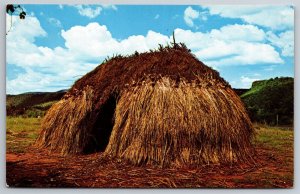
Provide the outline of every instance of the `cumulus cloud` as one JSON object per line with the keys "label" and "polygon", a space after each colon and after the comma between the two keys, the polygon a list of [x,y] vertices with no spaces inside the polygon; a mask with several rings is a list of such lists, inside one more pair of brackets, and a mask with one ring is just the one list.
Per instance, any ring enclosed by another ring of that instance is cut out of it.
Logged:
{"label": "cumulus cloud", "polygon": [[[18,39],[22,39],[27,40],[33,42],[35,37],[40,36],[46,36],[46,32],[44,30],[41,26],[37,18],[32,16],[30,16],[26,17],[26,20],[21,20],[17,17],[19,16],[14,16],[6,15],[7,20],[6,25],[7,30],[11,28],[10,32],[8,34],[6,37],[8,41],[13,40],[16,38]],[[10,20],[12,16],[12,27],[11,25]]]}
{"label": "cumulus cloud", "polygon": [[224,26],[219,29],[213,29],[210,33],[210,34],[213,38],[225,40],[223,41],[231,41],[229,42],[235,41],[244,40],[248,42],[260,42],[264,40],[265,38],[265,32],[257,27],[252,25],[234,24],[235,25],[230,25]]}
{"label": "cumulus cloud", "polygon": [[200,19],[204,21],[207,21],[208,19],[207,15],[209,14],[206,12],[200,12]]}
{"label": "cumulus cloud", "polygon": [[101,6],[105,9],[111,9],[117,11],[118,9],[116,5],[104,4]]}
{"label": "cumulus cloud", "polygon": [[192,8],[191,6],[190,6],[186,8],[184,12],[184,20],[187,25],[191,27],[195,26],[194,25],[193,19],[194,20],[199,17],[200,13]]}
{"label": "cumulus cloud", "polygon": [[[257,43],[251,43],[243,41],[236,41],[236,42],[225,44],[222,42],[214,42],[216,43],[207,48],[202,50],[195,53],[198,58],[202,58],[208,64],[212,66],[239,65],[243,65],[266,64],[271,63],[280,64],[284,62],[280,57],[276,50],[271,46],[267,44]],[[222,50],[220,53],[216,53],[216,48]],[[223,49],[228,49],[224,51]]]}
{"label": "cumulus cloud", "polygon": [[241,76],[240,80],[241,82],[241,87],[244,88],[250,88],[253,82],[261,79],[260,76],[261,75],[255,75],[251,77],[247,76]]}
{"label": "cumulus cloud", "polygon": [[7,56],[8,70],[11,64],[23,68],[25,73],[20,74],[11,80],[7,80],[7,93],[13,94],[31,91],[53,91],[70,87],[77,77],[83,75],[97,66],[102,59],[113,54],[130,54],[137,50],[141,52],[156,48],[159,43],[167,44],[169,38],[159,33],[153,31],[149,31],[146,36],[136,35],[138,36],[131,36],[126,39],[119,41],[112,37],[106,26],[95,23],[91,23],[86,26],[75,26],[70,29],[65,31],[61,31],[62,36],[65,40],[65,48],[59,47],[53,48],[38,46],[34,43],[36,38],[46,36],[46,32],[42,28],[38,20],[34,17],[28,17],[26,20],[18,21],[15,27],[7,37]]}
{"label": "cumulus cloud", "polygon": [[[20,64],[20,62],[23,66],[23,61],[28,61],[27,54],[31,54],[35,55],[39,52],[37,48],[34,44],[35,38],[38,37],[44,37],[47,35],[43,28],[41,26],[39,22],[36,17],[34,17],[30,16],[25,19],[27,20],[19,20],[17,16],[12,16],[13,24],[12,28],[9,22],[7,22],[7,29],[11,28],[9,32],[6,37],[7,43],[6,47],[7,49],[6,55],[7,63],[12,64]],[[7,15],[7,19],[8,21],[11,16]],[[24,65],[27,66],[26,62]]]}
{"label": "cumulus cloud", "polygon": [[[82,16],[83,16],[87,17],[91,19],[95,18],[100,15],[103,9],[108,10],[112,10],[117,11],[118,9],[116,5],[107,4],[103,4],[103,5],[96,6],[86,5],[72,5],[72,7],[75,7],[78,11],[78,13]],[[63,7],[61,6],[58,8],[62,9]]]}
{"label": "cumulus cloud", "polygon": [[228,65],[241,65],[264,64],[279,64],[284,62],[280,57],[279,53],[270,45],[265,43],[266,36],[264,32],[256,27],[251,25],[236,25],[229,25],[225,26],[220,29],[214,29],[207,33],[197,32],[193,32],[188,30],[176,29],[175,32],[176,39],[180,42],[185,42],[189,48],[191,48],[194,53],[199,59],[204,61],[207,64],[214,67]]}
{"label": "cumulus cloud", "polygon": [[145,36],[138,35],[130,36],[126,39],[119,41],[113,38],[111,34],[105,25],[101,25],[97,23],[91,23],[86,26],[76,26],[66,31],[62,30],[62,36],[65,40],[65,45],[72,53],[76,53],[80,58],[99,59],[99,57],[105,57],[116,53],[125,55],[133,53],[135,51],[143,52],[157,47],[158,44],[165,44],[169,41],[168,37],[156,32],[152,31],[148,31],[147,35]]}
{"label": "cumulus cloud", "polygon": [[254,6],[242,5],[238,6],[234,5],[222,5],[218,6],[215,5],[211,6],[203,6],[208,9],[211,15],[220,15],[221,17],[232,18],[239,18],[248,23],[265,27],[275,30],[281,30],[292,29],[294,26],[294,8],[291,6]]}
{"label": "cumulus cloud", "polygon": [[62,28],[62,23],[60,22],[61,21],[55,18],[48,18],[48,22],[55,27]]}
{"label": "cumulus cloud", "polygon": [[[26,18],[26,20],[17,20],[12,31],[7,36],[7,56],[8,70],[10,64],[23,68],[25,72],[16,76],[16,78],[7,81],[7,93],[18,93],[30,91],[52,91],[67,88],[78,78],[94,68],[106,57],[115,54],[120,54],[125,55],[134,53],[135,51],[142,52],[157,48],[158,44],[165,45],[171,41],[171,37],[149,30],[145,36],[141,35],[134,35],[122,40],[118,40],[114,38],[107,27],[98,23],[90,23],[84,26],[74,26],[67,30],[61,30],[61,34],[65,42],[65,47],[50,48],[36,45],[34,40],[38,37],[45,37],[46,33],[36,18],[31,16]],[[264,63],[273,64],[277,64],[283,62],[278,53],[271,45],[266,44],[266,34],[257,27],[250,25],[229,25],[221,28],[212,30],[206,33],[198,32],[193,32],[189,30],[176,29],[175,34],[177,42],[184,42],[198,58],[214,68],[224,65],[247,65]]]}
{"label": "cumulus cloud", "polygon": [[10,65],[14,65],[23,69],[25,73],[17,74],[13,80],[7,80],[7,92],[12,94],[33,91],[53,91],[69,87],[75,79],[73,77],[79,74],[83,75],[88,71],[95,67],[95,64],[91,64],[86,61],[76,61],[74,58],[72,53],[66,49],[59,47],[52,49],[45,47],[40,47],[35,44],[35,39],[39,37],[45,37],[47,34],[41,26],[37,18],[28,16],[25,20],[20,20],[14,16],[14,23],[13,27],[6,37],[7,41],[6,47],[7,49],[6,55],[7,65],[7,71],[10,71]]}
{"label": "cumulus cloud", "polygon": [[294,31],[293,31],[289,30],[291,31],[286,31],[279,34],[278,36],[272,32],[271,31],[267,32],[267,38],[271,43],[273,45],[281,49],[281,53],[283,57],[284,56],[290,57],[294,56]]}
{"label": "cumulus cloud", "polygon": [[74,5],[74,6],[78,11],[79,14],[83,16],[85,16],[92,19],[93,18],[94,18],[100,15],[101,11],[102,11],[102,7],[100,6],[98,6],[94,8],[92,6],[88,5]]}

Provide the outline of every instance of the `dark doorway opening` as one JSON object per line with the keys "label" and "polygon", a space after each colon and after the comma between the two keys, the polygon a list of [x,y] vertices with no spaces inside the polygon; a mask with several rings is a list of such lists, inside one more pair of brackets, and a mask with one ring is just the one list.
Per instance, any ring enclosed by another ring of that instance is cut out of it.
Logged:
{"label": "dark doorway opening", "polygon": [[99,113],[96,120],[92,130],[90,136],[89,144],[85,147],[84,153],[88,153],[101,152],[105,150],[108,144],[112,129],[114,125],[114,120],[115,120],[114,116],[116,105],[116,99],[114,95],[111,95],[107,101],[103,104]]}

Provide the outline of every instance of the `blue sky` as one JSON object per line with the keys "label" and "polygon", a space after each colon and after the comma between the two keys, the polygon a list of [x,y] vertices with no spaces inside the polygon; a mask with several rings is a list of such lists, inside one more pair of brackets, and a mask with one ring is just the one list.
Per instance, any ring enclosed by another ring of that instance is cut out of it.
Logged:
{"label": "blue sky", "polygon": [[[224,5],[220,6],[180,5],[165,6],[145,5],[141,6],[111,5],[23,5],[27,13],[26,20],[20,20],[14,15],[12,19],[13,23],[10,32],[6,35],[7,83],[7,94],[16,94],[37,91],[55,91],[68,88],[79,78],[99,65],[106,57],[115,54],[131,54],[136,50],[141,52],[156,48],[161,44],[166,45],[172,40],[171,34],[174,30],[177,42],[183,42],[189,47],[199,60],[203,61],[207,65],[219,71],[221,75],[235,88],[250,88],[252,81],[280,76],[287,76],[294,77],[294,8],[290,6],[240,6],[236,5],[228,6]],[[10,16],[7,15],[7,29],[10,28]]]}

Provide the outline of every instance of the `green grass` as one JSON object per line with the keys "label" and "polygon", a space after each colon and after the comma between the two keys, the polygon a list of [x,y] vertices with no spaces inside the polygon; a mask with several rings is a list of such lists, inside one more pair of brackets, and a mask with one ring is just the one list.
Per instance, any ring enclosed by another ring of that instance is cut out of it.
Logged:
{"label": "green grass", "polygon": [[287,146],[288,147],[293,148],[293,141],[294,137],[293,130],[287,130],[286,128],[282,127],[272,127],[264,126],[260,125],[262,126],[256,126],[256,130],[257,136],[256,134],[254,143],[256,144],[260,144],[272,149],[283,150],[285,150]]}
{"label": "green grass", "polygon": [[57,102],[59,101],[57,100],[55,101],[51,101],[39,104],[34,106],[34,107],[39,108],[47,108],[47,109],[51,107],[51,106]]}
{"label": "green grass", "polygon": [[[7,134],[6,138],[7,142],[7,152],[24,152],[25,148],[32,144],[38,136],[40,129],[41,122],[42,118],[33,118],[11,117],[7,117]],[[280,151],[284,151],[288,147],[293,148],[293,138],[294,140],[293,130],[286,130],[285,128],[277,127],[271,127],[260,125],[255,125],[256,130],[256,134],[254,140],[254,144],[261,145],[271,149],[276,149]]]}
{"label": "green grass", "polygon": [[272,87],[285,86],[287,84],[292,84],[292,86],[294,82],[293,78],[287,77],[282,77],[280,78],[272,78],[268,80],[264,80],[256,81],[253,82],[252,85],[251,89],[245,93],[241,95],[241,98],[243,98],[259,92],[264,89],[268,87]]}
{"label": "green grass", "polygon": [[36,139],[40,130],[41,118],[33,118],[11,117],[7,117],[6,122],[6,140],[7,152],[20,153],[21,153],[25,152],[27,147],[31,145]]}
{"label": "green grass", "polygon": [[249,96],[253,94],[256,94],[257,93],[265,87],[265,85],[264,84],[260,84],[258,85],[257,83],[257,86],[253,87],[248,91],[240,96],[243,98]]}

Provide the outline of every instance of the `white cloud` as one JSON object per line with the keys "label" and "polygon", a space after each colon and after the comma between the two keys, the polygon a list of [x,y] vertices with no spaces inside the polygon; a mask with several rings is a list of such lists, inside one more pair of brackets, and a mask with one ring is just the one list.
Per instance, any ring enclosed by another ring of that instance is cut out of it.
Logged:
{"label": "white cloud", "polygon": [[[12,41],[16,39],[29,40],[27,41],[33,42],[36,36],[46,36],[46,32],[44,31],[36,17],[28,16],[27,16],[25,20],[21,20],[17,17],[19,16],[12,16],[12,27],[10,21],[11,17],[10,15],[6,15],[7,20],[6,25],[7,32],[9,28],[10,30],[10,31],[6,37],[7,39],[7,41]],[[10,28],[11,26],[11,30]]]}
{"label": "white cloud", "polygon": [[124,40],[119,41],[112,37],[111,33],[110,33],[105,25],[102,26],[97,23],[91,23],[86,26],[77,26],[73,27],[67,31],[62,30],[62,36],[65,40],[65,44],[68,49],[82,58],[97,59],[100,57],[105,57],[116,53],[121,54],[130,54],[137,50],[137,51],[141,52],[146,51],[150,49],[156,48],[159,43],[166,45],[168,41],[168,37],[156,32],[149,31],[145,37],[140,35],[135,36],[131,36]]}
{"label": "white cloud", "polygon": [[208,12],[200,12],[200,19],[204,21],[207,21],[208,17],[207,18]]}
{"label": "white cloud", "polygon": [[243,41],[238,41],[230,43],[225,44],[221,41],[216,43],[207,48],[202,50],[195,53],[198,58],[204,60],[208,65],[215,66],[238,65],[243,65],[266,64],[270,63],[275,64],[280,64],[284,62],[280,57],[273,47],[267,44],[257,43],[251,43]]}
{"label": "white cloud", "polygon": [[[166,45],[173,38],[150,30],[145,36],[139,35],[134,35],[122,40],[115,39],[105,25],[101,25],[97,23],[90,23],[85,26],[74,26],[67,30],[62,30],[61,34],[65,41],[65,48],[59,47],[53,48],[38,46],[34,43],[36,38],[46,36],[46,33],[41,26],[38,20],[34,17],[29,17],[24,20],[16,20],[14,27],[11,32],[7,36],[7,63],[15,65],[24,69],[25,73],[18,75],[15,79],[7,81],[7,93],[16,93],[41,90],[53,91],[69,87],[78,77],[83,75],[95,67],[107,56],[111,56],[114,54],[120,54],[125,55],[134,53],[135,51],[142,52],[157,48],[158,44]],[[282,60],[273,47],[265,43],[265,36],[259,28],[249,25],[229,25],[217,30],[213,30],[207,33],[193,32],[188,30],[176,29],[175,34],[177,42],[184,42],[200,60],[216,68],[223,65],[244,65],[266,63],[273,64],[282,63]]]}
{"label": "white cloud", "polygon": [[117,11],[118,9],[116,5],[104,4],[101,6],[105,9],[111,9]]}
{"label": "white cloud", "polygon": [[[44,31],[36,17],[27,16],[25,20],[20,20],[17,16],[13,16],[13,26],[10,28],[11,23],[7,22],[7,29],[11,29],[6,36],[7,45],[6,43],[6,59],[8,64],[22,64],[23,68],[27,66],[26,62],[30,59],[29,55],[33,56],[33,58],[38,55],[39,51],[37,47],[34,45],[35,37],[44,37],[48,34]],[[7,15],[6,17],[9,21],[11,16]]]}
{"label": "white cloud", "polygon": [[239,87],[244,88],[249,88],[251,87],[253,82],[261,79],[260,76],[258,76],[254,75],[253,77],[243,76],[241,76],[240,80],[241,82],[241,86]]}
{"label": "white cloud", "polygon": [[[114,39],[106,26],[102,26],[97,23],[91,23],[86,26],[76,26],[66,31],[62,30],[61,33],[65,41],[66,48],[58,47],[52,49],[47,47],[37,46],[34,42],[35,38],[45,36],[45,32],[41,27],[37,19],[32,17],[27,19],[25,24],[18,21],[16,25],[18,28],[7,36],[7,61],[9,69],[9,63],[23,68],[26,72],[19,75],[13,80],[7,80],[7,93],[20,93],[30,91],[53,91],[69,87],[78,76],[82,76],[97,66],[102,59],[109,55],[118,54],[130,54],[136,51],[142,52],[156,48],[159,43],[166,45],[169,39],[168,37],[150,30],[146,36],[131,36],[121,41]],[[90,62],[95,60],[95,64]]]}
{"label": "white cloud", "polygon": [[156,14],[154,18],[155,19],[159,19],[160,15],[158,14]]}
{"label": "white cloud", "polygon": [[191,6],[190,6],[186,8],[184,12],[184,20],[187,25],[191,27],[195,26],[194,25],[194,24],[193,20],[199,17],[200,13],[192,8]]}
{"label": "white cloud", "polygon": [[219,6],[215,5],[210,6],[205,6],[209,11],[210,15],[220,15],[221,17],[234,18],[239,18],[250,24],[253,24],[269,28],[275,30],[279,30],[292,29],[294,26],[294,8],[290,6],[257,6],[239,5],[241,6],[233,5],[221,5]]}
{"label": "white cloud", "polygon": [[[68,50],[58,47],[54,49],[51,49],[47,47],[40,47],[34,44],[37,37],[45,37],[46,33],[41,26],[36,17],[28,17],[24,20],[20,20],[15,17],[14,20],[14,25],[10,32],[6,36],[7,40],[6,49],[7,47],[6,57],[8,66],[7,67],[9,71],[10,63],[24,69],[25,73],[17,75],[15,79],[11,80],[7,80],[7,93],[13,93],[11,94],[33,91],[54,91],[59,89],[68,88],[73,83],[74,79],[73,77],[79,74],[82,75],[96,66],[96,64],[91,64],[85,61],[76,61],[73,55],[73,53]],[[65,81],[70,79],[72,81]],[[9,19],[10,16],[6,18]]]}
{"label": "white cloud", "polygon": [[85,16],[92,19],[93,18],[94,18],[100,15],[101,11],[102,11],[102,7],[98,6],[94,8],[91,7],[93,6],[85,5],[74,5],[74,6],[78,11],[79,14],[83,16]]}
{"label": "white cloud", "polygon": [[78,11],[79,14],[86,17],[91,18],[89,19],[95,18],[100,15],[102,10],[105,9],[109,10],[110,9],[116,11],[118,10],[117,6],[108,4],[102,4],[104,5],[94,7],[89,5],[74,5],[71,7],[75,7]]}
{"label": "white cloud", "polygon": [[188,30],[176,29],[175,34],[176,40],[179,42],[185,42],[198,58],[207,64],[214,67],[228,65],[240,65],[263,64],[267,63],[270,64],[276,64],[283,63],[283,61],[280,57],[279,53],[271,46],[265,43],[266,36],[264,32],[256,27],[251,25],[239,25],[227,25],[218,30],[214,29],[207,33],[197,32],[193,32]]}
{"label": "white cloud", "polygon": [[60,22],[61,21],[55,18],[48,18],[48,22],[55,27],[62,28],[62,23]]}
{"label": "white cloud", "polygon": [[223,17],[232,18],[239,18],[248,15],[253,15],[258,13],[266,6],[259,6],[237,5],[213,5],[209,6],[203,6],[204,8],[208,8],[209,11],[211,15],[219,15]]}
{"label": "white cloud", "polygon": [[257,27],[252,25],[243,25],[233,24],[235,25],[230,25],[224,26],[219,29],[215,30],[217,29],[212,30],[210,34],[211,34],[212,37],[217,39],[221,39],[225,41],[231,41],[229,42],[235,41],[244,40],[248,42],[260,42],[264,40],[265,38],[265,32]]}
{"label": "white cloud", "polygon": [[287,31],[280,33],[277,37],[277,35],[270,31],[268,32],[267,33],[267,38],[271,43],[273,45],[281,49],[282,53],[281,52],[282,56],[287,56],[289,57],[294,56],[294,31]]}

